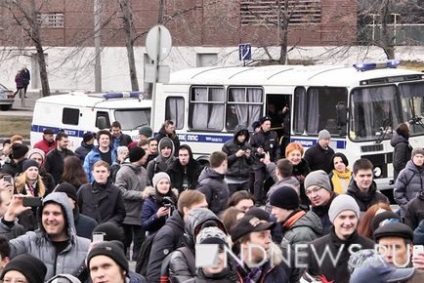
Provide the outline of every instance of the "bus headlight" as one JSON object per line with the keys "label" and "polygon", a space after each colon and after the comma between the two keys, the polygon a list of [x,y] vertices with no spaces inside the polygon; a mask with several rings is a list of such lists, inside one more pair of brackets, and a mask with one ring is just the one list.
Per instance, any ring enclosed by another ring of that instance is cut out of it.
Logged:
{"label": "bus headlight", "polygon": [[374,177],[377,178],[381,177],[382,173],[382,171],[380,167],[375,167],[373,171]]}

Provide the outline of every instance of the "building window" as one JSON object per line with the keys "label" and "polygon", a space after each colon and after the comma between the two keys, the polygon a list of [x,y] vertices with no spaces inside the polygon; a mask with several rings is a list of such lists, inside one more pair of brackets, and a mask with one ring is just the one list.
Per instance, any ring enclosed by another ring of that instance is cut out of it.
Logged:
{"label": "building window", "polygon": [[196,66],[199,67],[205,67],[212,66],[216,66],[218,62],[218,55],[215,53],[200,53],[202,54],[197,54],[196,62]]}
{"label": "building window", "polygon": [[64,26],[64,14],[62,13],[39,13],[38,16],[38,21],[41,26],[41,27],[50,28],[63,28]]}
{"label": "building window", "polygon": [[65,108],[63,110],[62,122],[63,124],[74,125],[78,125],[79,121],[79,116],[80,112],[79,109]]}
{"label": "building window", "polygon": [[290,24],[302,24],[321,23],[321,0],[305,0],[301,1],[297,0],[288,0],[288,9],[285,11],[285,1],[265,0],[241,0],[240,10],[241,20],[241,24],[245,26],[250,25],[258,26],[265,25],[269,23],[276,24],[279,18],[279,13],[277,11],[286,12],[290,20]]}

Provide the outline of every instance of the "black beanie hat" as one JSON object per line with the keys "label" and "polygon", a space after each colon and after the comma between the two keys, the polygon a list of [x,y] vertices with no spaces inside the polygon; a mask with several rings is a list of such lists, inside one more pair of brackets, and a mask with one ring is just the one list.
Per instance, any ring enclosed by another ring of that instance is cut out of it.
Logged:
{"label": "black beanie hat", "polygon": [[93,257],[101,255],[109,257],[113,260],[126,272],[126,276],[128,276],[129,270],[129,266],[128,262],[124,253],[124,247],[122,243],[117,241],[106,241],[100,243],[93,248],[89,253],[87,257],[87,266],[90,271],[90,262]]}
{"label": "black beanie hat", "polygon": [[109,221],[97,225],[94,229],[93,232],[102,233],[104,233],[104,240],[107,241],[116,241],[123,242],[124,238],[124,234],[122,229],[116,225],[117,224]]}
{"label": "black beanie hat", "polygon": [[66,193],[67,196],[76,202],[77,202],[77,194],[76,190],[74,186],[67,182],[63,182],[54,189],[55,192],[61,192]]}
{"label": "black beanie hat", "polygon": [[29,150],[28,146],[27,146],[23,144],[16,143],[12,145],[12,157],[15,159],[19,159],[25,156]]}
{"label": "black beanie hat", "polygon": [[85,143],[95,138],[95,133],[91,132],[86,132],[83,136],[83,142]]}
{"label": "black beanie hat", "polygon": [[388,223],[377,229],[374,233],[374,238],[378,243],[378,240],[384,237],[397,237],[412,241],[413,241],[413,232],[411,228],[407,225],[403,223],[398,222],[396,223]]}
{"label": "black beanie hat", "polygon": [[299,208],[299,198],[297,193],[292,187],[284,186],[282,187],[277,189],[271,194],[270,199],[270,205],[289,210],[294,210]]}
{"label": "black beanie hat", "polygon": [[373,233],[380,227],[384,225],[383,224],[383,222],[388,222],[384,224],[395,222],[401,222],[401,220],[400,215],[391,211],[385,211],[375,215],[372,221],[371,225],[371,229]]}
{"label": "black beanie hat", "polygon": [[35,168],[39,169],[39,165],[36,161],[31,159],[29,159],[25,160],[22,164],[22,168],[23,172],[24,172],[31,167],[37,167]]}
{"label": "black beanie hat", "polygon": [[130,162],[135,162],[140,160],[146,154],[144,149],[141,148],[137,146],[133,148],[129,151],[129,158]]}
{"label": "black beanie hat", "polygon": [[252,207],[244,214],[247,215],[251,215],[258,218],[259,219],[265,221],[270,222],[270,214],[266,211],[263,209],[259,207]]}
{"label": "black beanie hat", "polygon": [[158,145],[159,149],[160,150],[161,150],[166,147],[173,149],[174,148],[173,143],[173,142],[170,138],[166,137],[165,137],[160,140]]}
{"label": "black beanie hat", "polygon": [[43,283],[47,272],[47,269],[44,263],[39,259],[29,255],[24,254],[14,257],[5,267],[1,275],[0,279],[3,280],[6,273],[13,270],[17,271],[23,274],[29,283]]}

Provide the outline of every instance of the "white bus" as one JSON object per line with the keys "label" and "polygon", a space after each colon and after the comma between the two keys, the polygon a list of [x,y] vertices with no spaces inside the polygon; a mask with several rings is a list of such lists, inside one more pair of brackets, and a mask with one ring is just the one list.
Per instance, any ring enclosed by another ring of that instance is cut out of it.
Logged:
{"label": "white bus", "polygon": [[[156,131],[166,119],[174,121],[177,133],[181,141],[190,145],[196,157],[204,158],[213,151],[221,150],[223,143],[233,137],[234,124],[243,125],[251,130],[252,123],[266,114],[270,103],[280,109],[288,105],[290,109],[290,131],[289,142],[298,141],[306,148],[316,144],[319,130],[326,129],[332,134],[331,146],[337,152],[343,152],[348,157],[350,164],[361,157],[370,159],[375,166],[376,180],[380,188],[390,188],[393,183],[393,148],[390,144],[390,140],[397,125],[414,117],[420,117],[423,112],[424,82],[422,73],[410,70],[396,68],[398,61],[388,61],[381,65],[372,63],[356,64],[352,66],[320,65],[306,66],[220,67],[198,68],[179,71],[172,74],[168,84],[158,84],[154,109],[157,114],[152,126]],[[412,126],[410,142],[413,147],[424,145],[424,128],[416,118],[417,123]]]}

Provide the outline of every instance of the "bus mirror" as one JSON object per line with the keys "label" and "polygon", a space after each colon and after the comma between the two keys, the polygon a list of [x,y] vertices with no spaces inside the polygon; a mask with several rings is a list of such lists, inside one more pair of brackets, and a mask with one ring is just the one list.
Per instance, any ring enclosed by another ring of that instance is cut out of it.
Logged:
{"label": "bus mirror", "polygon": [[347,123],[347,112],[346,103],[342,101],[341,101],[336,104],[337,119],[337,125],[340,127],[342,127],[346,125]]}
{"label": "bus mirror", "polygon": [[98,116],[100,117],[97,117],[97,119],[96,123],[97,127],[101,130],[108,128],[107,125],[107,121],[106,117],[102,116]]}

